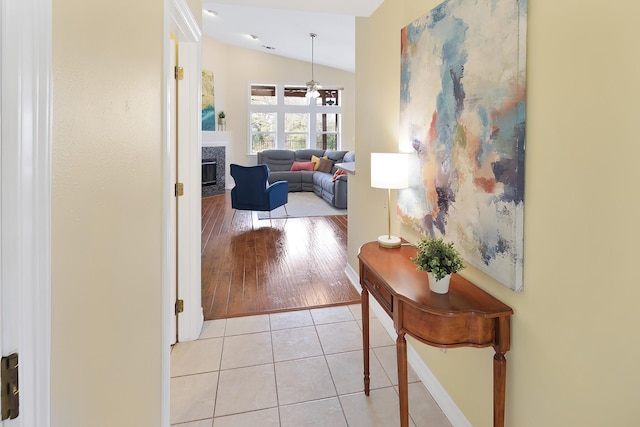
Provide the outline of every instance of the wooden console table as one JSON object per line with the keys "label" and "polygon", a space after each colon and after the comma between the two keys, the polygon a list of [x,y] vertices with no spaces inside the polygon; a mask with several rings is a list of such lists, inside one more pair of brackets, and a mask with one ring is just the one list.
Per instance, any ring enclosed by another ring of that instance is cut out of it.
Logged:
{"label": "wooden console table", "polygon": [[493,366],[494,372],[494,403],[493,414],[495,427],[504,427],[506,380],[506,363],[505,354],[510,348],[510,318],[514,311],[509,307],[457,274],[452,275],[448,295],[430,292],[426,272],[416,270],[416,265],[409,259],[416,255],[416,249],[407,243],[396,249],[380,248],[377,242],[368,242],[361,247],[358,254],[362,304],[364,371],[364,394],[369,395],[370,382],[369,363],[369,292],[374,297],[392,319],[398,336],[396,341],[398,369],[399,402],[401,427],[409,427],[406,333],[428,345],[444,348],[465,346],[474,347],[493,347],[495,351]]}

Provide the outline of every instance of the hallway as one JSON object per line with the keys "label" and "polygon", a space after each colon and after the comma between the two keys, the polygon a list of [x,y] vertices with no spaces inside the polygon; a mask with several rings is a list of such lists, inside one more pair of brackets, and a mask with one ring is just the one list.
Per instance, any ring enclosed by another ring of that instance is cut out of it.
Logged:
{"label": "hallway", "polygon": [[[362,362],[361,307],[353,305],[206,321],[200,340],[175,344],[171,357],[171,424],[182,427],[391,427],[399,425],[398,408],[396,353],[394,342],[377,320],[371,314],[371,396],[363,395]],[[413,370],[409,368],[410,417],[412,427],[447,427],[451,425]]]}

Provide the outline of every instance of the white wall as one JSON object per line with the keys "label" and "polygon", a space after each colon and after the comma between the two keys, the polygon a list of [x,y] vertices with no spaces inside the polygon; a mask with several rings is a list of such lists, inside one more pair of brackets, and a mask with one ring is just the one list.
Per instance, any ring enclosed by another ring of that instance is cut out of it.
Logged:
{"label": "white wall", "polygon": [[[524,292],[516,293],[469,267],[463,272],[468,278],[515,309],[512,325],[512,350],[506,355],[508,363],[506,425],[519,427],[560,426],[600,427],[605,425],[628,426],[640,425],[637,387],[640,382],[640,338],[639,281],[635,275],[640,227],[636,218],[640,207],[636,186],[640,180],[638,130],[640,83],[640,57],[637,52],[639,3],[627,1],[529,1],[528,38],[524,261]],[[373,239],[385,228],[384,192],[369,188],[369,152],[380,150],[397,151],[400,66],[400,29],[438,4],[440,0],[386,0],[370,19],[357,19],[356,75],[357,89],[356,148],[359,158],[357,175],[349,183],[357,188],[349,193],[349,264],[357,270],[357,247]],[[414,341],[420,355],[475,427],[492,426],[492,349],[450,349],[445,353]],[[393,218],[392,231],[414,242],[420,237]],[[386,82],[373,97],[362,89],[382,81]]]}

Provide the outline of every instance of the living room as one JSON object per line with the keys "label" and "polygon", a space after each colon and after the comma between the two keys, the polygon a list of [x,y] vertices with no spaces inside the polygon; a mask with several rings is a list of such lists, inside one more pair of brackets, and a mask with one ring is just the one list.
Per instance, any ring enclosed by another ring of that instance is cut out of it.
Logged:
{"label": "living room", "polygon": [[[250,152],[248,120],[250,103],[250,88],[251,84],[292,85],[302,85],[310,79],[311,68],[308,62],[302,61],[222,43],[204,35],[202,39],[202,69],[213,71],[214,76],[215,110],[225,112],[226,125],[223,132],[203,132],[203,146],[208,146],[213,140],[216,145],[224,144],[226,148],[227,190],[233,185],[229,173],[229,164],[234,163],[242,165],[255,165],[257,156],[256,152]],[[315,64],[314,69],[315,75],[326,88],[341,88],[341,105],[340,150],[353,151],[355,147],[355,73]],[[305,43],[309,45],[305,53],[310,49],[310,42],[305,34]],[[316,43],[322,43],[322,34],[319,34]]]}

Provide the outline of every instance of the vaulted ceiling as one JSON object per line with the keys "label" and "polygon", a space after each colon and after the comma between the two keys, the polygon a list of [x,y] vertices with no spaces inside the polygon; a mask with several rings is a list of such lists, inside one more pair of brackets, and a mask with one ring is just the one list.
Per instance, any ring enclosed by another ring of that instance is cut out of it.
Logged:
{"label": "vaulted ceiling", "polygon": [[224,43],[304,61],[311,61],[311,33],[317,34],[314,43],[314,63],[349,71],[355,71],[355,17],[369,17],[384,0],[325,0],[319,1],[297,0],[219,0],[217,1],[203,1],[203,32],[207,36]]}

